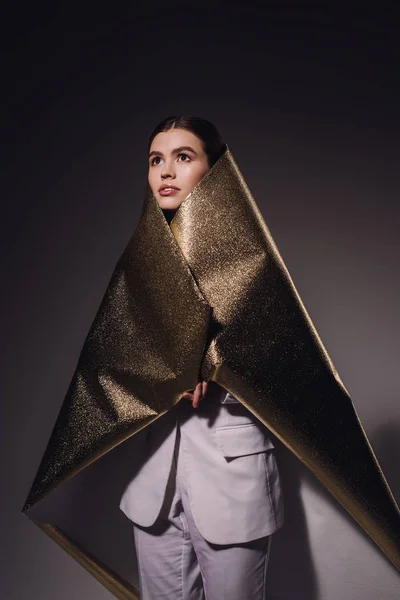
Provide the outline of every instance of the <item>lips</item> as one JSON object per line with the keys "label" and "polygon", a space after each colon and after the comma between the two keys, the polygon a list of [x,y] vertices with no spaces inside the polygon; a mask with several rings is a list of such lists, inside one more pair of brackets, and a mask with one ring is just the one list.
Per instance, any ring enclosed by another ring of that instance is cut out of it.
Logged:
{"label": "lips", "polygon": [[179,191],[177,190],[181,189],[175,186],[163,184],[159,189],[159,192],[166,190],[174,190]]}
{"label": "lips", "polygon": [[176,194],[176,193],[181,190],[175,186],[165,185],[164,185],[159,188],[159,192],[161,196],[167,196]]}

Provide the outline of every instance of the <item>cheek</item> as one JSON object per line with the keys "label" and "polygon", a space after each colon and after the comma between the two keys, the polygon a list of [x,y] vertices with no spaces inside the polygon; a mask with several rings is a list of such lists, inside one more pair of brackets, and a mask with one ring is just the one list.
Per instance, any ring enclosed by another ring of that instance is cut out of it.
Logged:
{"label": "cheek", "polygon": [[153,171],[149,171],[148,178],[148,183],[150,187],[154,194],[156,190],[155,188],[155,176]]}

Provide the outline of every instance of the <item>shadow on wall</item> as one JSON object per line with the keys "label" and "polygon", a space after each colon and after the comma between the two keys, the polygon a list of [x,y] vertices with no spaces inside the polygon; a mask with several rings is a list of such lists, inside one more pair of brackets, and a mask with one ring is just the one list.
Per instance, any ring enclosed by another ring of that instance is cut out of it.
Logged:
{"label": "shadow on wall", "polygon": [[[400,422],[389,422],[379,426],[369,437],[373,448],[394,496],[398,504],[400,503]],[[392,403],[395,406],[397,402]]]}
{"label": "shadow on wall", "polygon": [[306,467],[285,447],[278,440],[274,440],[283,493],[285,522],[283,526],[273,537],[267,577],[267,597],[271,600],[286,600],[290,598],[296,598],[296,600],[318,600],[318,587],[310,549],[307,525],[302,499],[300,495],[301,482],[306,476]]}
{"label": "shadow on wall", "polygon": [[[284,446],[278,440],[274,440],[284,495],[285,521],[283,528],[274,535],[268,572],[267,596],[271,600],[285,600],[292,598],[299,600],[319,600],[319,587],[313,563],[303,502],[300,493],[301,484],[305,483],[346,520],[349,528],[360,531],[359,526],[347,512],[328,492],[310,471]],[[400,502],[400,471],[398,466],[400,462],[400,423],[391,422],[380,426],[368,437],[397,502]],[[376,549],[376,545],[366,533],[364,539]]]}

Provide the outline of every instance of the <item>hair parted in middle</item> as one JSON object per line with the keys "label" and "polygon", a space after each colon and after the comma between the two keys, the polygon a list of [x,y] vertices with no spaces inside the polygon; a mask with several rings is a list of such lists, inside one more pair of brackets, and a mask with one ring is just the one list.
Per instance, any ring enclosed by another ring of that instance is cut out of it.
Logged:
{"label": "hair parted in middle", "polygon": [[169,116],[162,121],[155,127],[150,136],[148,146],[149,151],[153,140],[158,133],[165,132],[174,129],[183,129],[189,131],[199,138],[202,143],[203,147],[208,159],[210,169],[226,150],[226,145],[223,141],[219,131],[213,123],[203,118],[191,116]]}

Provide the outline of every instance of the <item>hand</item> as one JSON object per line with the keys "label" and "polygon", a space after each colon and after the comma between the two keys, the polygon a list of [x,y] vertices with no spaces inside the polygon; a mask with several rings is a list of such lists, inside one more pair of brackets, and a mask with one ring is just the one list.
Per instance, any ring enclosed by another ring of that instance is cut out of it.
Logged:
{"label": "hand", "polygon": [[182,397],[190,399],[192,402],[193,408],[197,408],[201,399],[206,395],[207,390],[208,382],[204,381],[200,381],[196,386],[194,390],[185,391]]}

